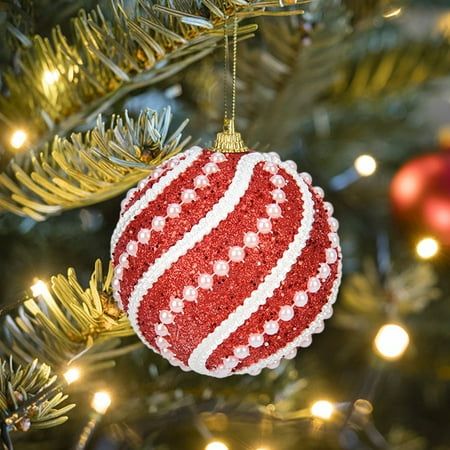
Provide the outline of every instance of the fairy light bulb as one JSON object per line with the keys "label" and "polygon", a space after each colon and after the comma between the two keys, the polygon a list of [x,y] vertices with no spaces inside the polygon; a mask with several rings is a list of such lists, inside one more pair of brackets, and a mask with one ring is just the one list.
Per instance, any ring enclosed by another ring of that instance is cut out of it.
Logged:
{"label": "fairy light bulb", "polygon": [[374,340],[374,346],[379,355],[385,359],[392,360],[398,359],[403,355],[409,344],[409,336],[406,330],[398,324],[384,324],[379,330]]}
{"label": "fairy light bulb", "polygon": [[99,414],[105,414],[111,404],[111,398],[108,392],[104,391],[100,391],[95,393],[91,403],[91,407]]}
{"label": "fairy light bulb", "polygon": [[79,369],[74,367],[67,370],[63,375],[66,381],[69,385],[79,380],[81,373]]}
{"label": "fairy light bulb", "polygon": [[49,295],[49,291],[47,286],[46,283],[39,279],[35,281],[35,282],[31,287],[31,289],[33,297],[45,296]]}
{"label": "fairy light bulb", "polygon": [[325,420],[329,420],[333,414],[335,409],[332,403],[326,400],[319,400],[312,404],[310,411],[313,417],[319,418]]}
{"label": "fairy light bulb", "polygon": [[419,257],[423,259],[429,259],[433,257],[438,253],[439,249],[439,244],[437,240],[431,237],[425,237],[419,241],[416,245],[416,252]]}
{"label": "fairy light bulb", "polygon": [[354,162],[354,166],[358,174],[363,177],[367,177],[372,175],[376,171],[377,167],[377,163],[375,159],[370,155],[364,154],[357,157]]}
{"label": "fairy light bulb", "polygon": [[25,143],[28,137],[26,132],[22,129],[16,129],[12,134],[10,140],[10,145],[15,149],[20,149]]}
{"label": "fairy light bulb", "polygon": [[206,445],[205,450],[229,450],[229,447],[224,443],[220,441],[212,441]]}
{"label": "fairy light bulb", "polygon": [[56,70],[45,70],[42,76],[42,80],[44,85],[51,85],[55,84],[58,80],[60,75],[58,71]]}

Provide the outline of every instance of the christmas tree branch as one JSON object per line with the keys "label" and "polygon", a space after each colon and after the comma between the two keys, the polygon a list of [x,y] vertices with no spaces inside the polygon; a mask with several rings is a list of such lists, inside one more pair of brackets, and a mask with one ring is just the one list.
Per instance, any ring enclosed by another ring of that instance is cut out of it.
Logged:
{"label": "christmas tree branch", "polygon": [[47,215],[54,214],[66,209],[74,208],[100,202],[122,193],[148,174],[150,170],[164,160],[183,149],[190,138],[182,139],[182,132],[187,123],[186,119],[173,133],[169,134],[172,117],[171,111],[168,107],[160,113],[152,110],[143,111],[137,119],[130,118],[126,112],[123,118],[114,115],[107,129],[100,115],[97,120],[97,126],[92,130],[83,134],[74,134],[68,139],[56,137],[51,145],[47,146],[40,152],[30,152],[12,160],[5,172],[0,174],[0,208],[22,216],[27,216],[39,221],[45,219]]}
{"label": "christmas tree branch", "polygon": [[[209,54],[223,37],[223,26],[228,14],[235,10],[240,16],[255,17],[264,13],[270,8],[280,9],[277,1],[252,2],[228,0],[224,4],[223,0],[210,0],[202,2],[187,2],[176,0],[168,6],[142,0],[138,1],[133,11],[128,11],[121,0],[112,2],[109,20],[100,8],[88,14],[82,11],[73,22],[73,38],[71,43],[58,27],[53,30],[49,40],[35,35],[32,47],[22,52],[19,60],[20,75],[9,70],[4,76],[8,90],[8,95],[0,97],[0,118],[9,129],[25,126],[29,129],[29,148],[40,148],[55,135],[63,136],[107,108],[111,104],[132,90],[158,82]],[[241,27],[240,33],[247,35],[255,30],[255,25]],[[289,14],[303,12],[292,8]]]}
{"label": "christmas tree branch", "polygon": [[[83,289],[78,281],[74,270],[69,268],[67,276],[59,275],[52,277],[50,290],[41,282],[35,290],[35,296],[27,299],[19,309],[16,316],[7,315],[3,324],[5,338],[0,343],[0,351],[4,354],[11,354],[16,360],[27,364],[35,358],[54,367],[62,368],[76,360],[90,360],[90,370],[94,370],[97,363],[110,359],[124,352],[123,348],[116,349],[122,337],[134,335],[125,315],[117,307],[113,300],[111,291],[112,267],[110,266],[106,275],[103,274],[101,261],[97,260],[87,289]],[[128,350],[133,350],[136,346],[129,346]]]}

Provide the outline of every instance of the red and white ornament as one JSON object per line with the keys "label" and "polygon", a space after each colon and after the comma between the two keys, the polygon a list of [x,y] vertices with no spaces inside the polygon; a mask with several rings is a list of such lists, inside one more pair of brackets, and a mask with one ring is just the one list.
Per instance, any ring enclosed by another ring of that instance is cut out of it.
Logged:
{"label": "red and white ornament", "polygon": [[248,373],[256,376],[263,368],[277,366],[282,358],[292,359],[298,348],[310,345],[312,334],[322,332],[325,319],[331,317],[341,277],[341,255],[337,233],[338,223],[332,216],[333,206],[322,200],[323,190],[312,187],[310,174],[298,174],[294,162],[282,162],[276,153],[217,153],[198,147],[194,147],[184,153],[173,157],[130,191],[123,203],[120,218],[112,237],[111,250],[115,273],[113,283],[114,296],[127,313],[137,334],[147,346],[180,368],[216,377]]}

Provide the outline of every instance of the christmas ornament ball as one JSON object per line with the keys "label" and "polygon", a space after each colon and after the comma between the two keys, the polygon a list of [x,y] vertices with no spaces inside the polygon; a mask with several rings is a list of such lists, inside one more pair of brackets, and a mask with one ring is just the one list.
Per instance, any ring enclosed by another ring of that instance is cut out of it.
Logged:
{"label": "christmas ornament ball", "polygon": [[111,250],[114,267],[113,291],[116,299],[127,314],[134,329],[144,343],[175,366],[216,377],[248,373],[256,376],[264,367],[276,368],[282,358],[294,358],[298,347],[309,347],[313,333],[320,333],[324,327],[324,319],[331,317],[341,277],[341,254],[337,232],[339,222],[332,217],[333,207],[323,200],[323,189],[312,186],[309,174],[298,174],[294,161],[282,162],[276,153],[217,153],[197,146],[171,158],[129,192],[123,202],[119,221],[112,237]]}
{"label": "christmas ornament ball", "polygon": [[401,167],[392,180],[390,190],[391,201],[394,212],[399,219],[439,239],[442,244],[450,245],[450,150],[444,150],[439,152],[430,153],[414,158]]}

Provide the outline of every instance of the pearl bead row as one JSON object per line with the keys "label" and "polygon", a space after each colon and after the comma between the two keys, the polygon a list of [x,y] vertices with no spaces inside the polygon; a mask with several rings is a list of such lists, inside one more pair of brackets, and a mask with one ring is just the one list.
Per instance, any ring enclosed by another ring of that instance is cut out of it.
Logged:
{"label": "pearl bead row", "polygon": [[[293,297],[293,305],[284,305],[279,308],[278,318],[273,320],[266,321],[264,325],[264,331],[261,333],[252,333],[248,339],[248,345],[239,345],[234,348],[232,356],[223,358],[222,363],[214,370],[223,376],[227,376],[241,361],[250,355],[250,347],[257,348],[269,345],[264,340],[264,335],[274,335],[278,333],[280,321],[290,321],[294,316],[294,307],[303,308],[308,302],[308,293],[315,293],[319,291],[321,285],[329,276],[331,272],[329,264],[335,263],[338,259],[338,255],[335,249],[339,244],[339,240],[336,232],[339,226],[338,221],[332,215],[334,211],[333,206],[328,202],[324,202],[324,208],[328,216],[328,223],[332,232],[328,235],[331,246],[325,250],[325,263],[320,263],[316,276],[310,277],[307,283],[307,291],[296,291]],[[285,359],[294,359],[297,353],[297,349],[295,348],[284,356]],[[324,198],[324,191],[319,187],[314,187],[313,190],[320,198]],[[274,369],[280,364],[282,357],[267,366],[269,368]],[[272,163],[266,163],[268,171],[272,171],[276,165]],[[316,327],[318,333],[323,331],[323,320],[321,327]],[[305,172],[302,177],[308,176]],[[331,317],[332,313],[332,306],[330,316],[325,318]]]}
{"label": "pearl bead row", "polygon": [[[263,169],[273,174],[270,180],[276,189],[271,192],[274,203],[266,205],[267,218],[258,218],[256,224],[257,232],[249,231],[244,233],[243,240],[243,246],[231,246],[228,250],[228,260],[217,260],[213,262],[213,274],[204,273],[199,275],[197,281],[197,286],[184,286],[182,293],[182,299],[172,296],[169,304],[170,310],[161,310],[159,314],[160,322],[155,325],[155,332],[157,335],[156,344],[161,351],[165,351],[164,356],[170,361],[176,358],[169,349],[170,345],[166,338],[170,334],[166,325],[174,322],[175,318],[174,314],[183,314],[184,305],[184,301],[197,302],[199,289],[210,290],[213,288],[214,276],[222,277],[228,275],[231,263],[243,262],[245,257],[245,248],[257,248],[259,244],[259,235],[272,232],[272,224],[271,219],[276,219],[282,217],[280,203],[286,202],[286,197],[285,193],[281,188],[286,185],[286,180],[281,175],[276,175],[278,168],[274,163],[266,162]],[[277,167],[274,173],[272,166]]]}
{"label": "pearl bead row", "polygon": [[[125,269],[129,267],[129,256],[136,257],[139,244],[146,245],[150,242],[152,232],[162,232],[165,226],[167,219],[178,218],[182,209],[182,205],[197,201],[197,195],[196,190],[206,188],[209,184],[208,175],[216,173],[220,170],[217,164],[226,161],[225,155],[221,153],[214,153],[209,157],[210,161],[203,166],[202,171],[204,173],[199,175],[194,178],[194,189],[184,189],[181,193],[181,202],[169,204],[167,207],[165,216],[154,216],[151,223],[151,229],[145,228],[141,229],[138,233],[138,240],[128,242],[126,249],[119,257],[119,263],[115,270],[115,276],[112,285],[114,299],[121,305],[120,287],[120,283]],[[152,174],[150,178],[156,180],[168,169],[173,169],[179,162],[180,158],[175,158],[167,162],[167,167],[158,167]],[[147,182],[142,185],[143,179],[138,186],[139,189],[143,189]],[[133,194],[138,189],[133,189]]]}

